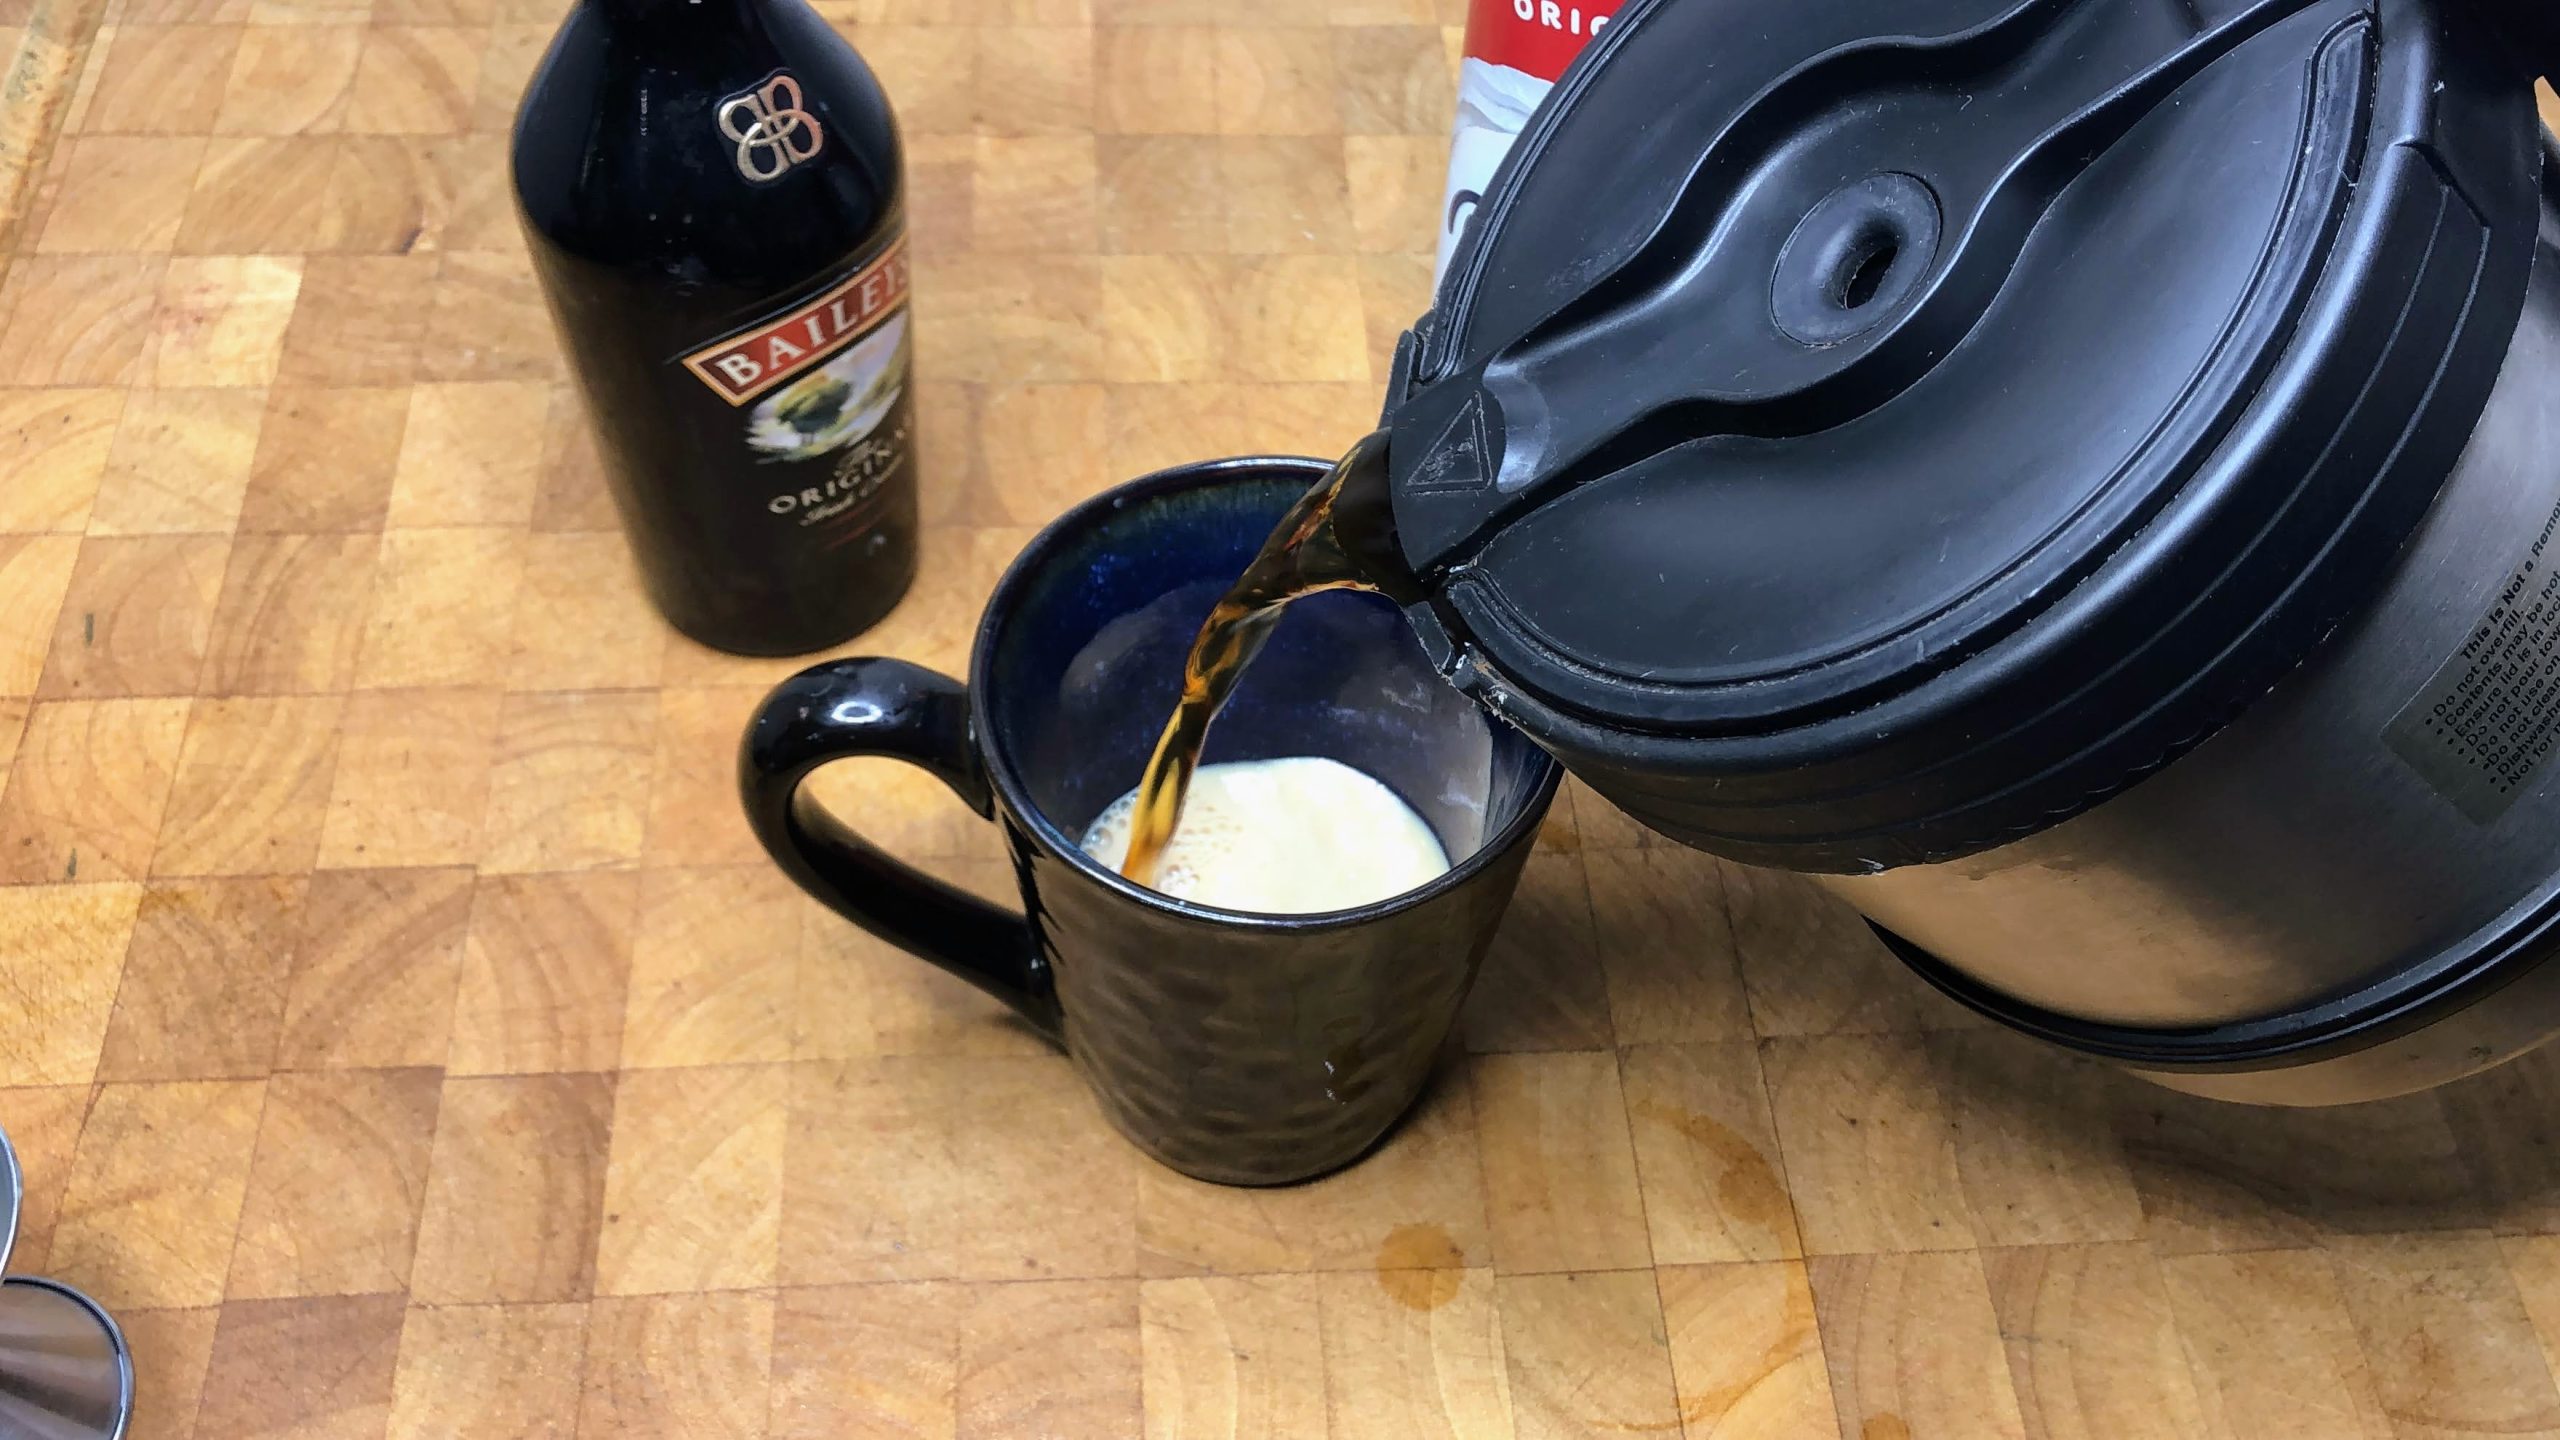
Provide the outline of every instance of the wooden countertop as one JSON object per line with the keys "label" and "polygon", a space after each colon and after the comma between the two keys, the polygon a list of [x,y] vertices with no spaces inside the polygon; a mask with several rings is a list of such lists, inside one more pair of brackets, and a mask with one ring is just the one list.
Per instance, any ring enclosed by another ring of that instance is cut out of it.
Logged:
{"label": "wooden countertop", "polygon": [[[1413,1123],[1365,1165],[1294,1191],[1221,1191],[1152,1167],[1107,1131],[1068,1070],[976,997],[824,916],[758,859],[728,789],[732,739],[758,692],[793,666],[723,659],[671,638],[637,598],[503,199],[502,129],[558,0],[116,0],[51,0],[19,65],[0,150],[37,163],[9,202],[0,358],[0,1116],[25,1158],[28,1220],[11,1267],[83,1286],[119,1313],[138,1356],[137,1438],[1451,1436],[2227,1437],[2560,1434],[2560,1058],[2441,1093],[2351,1112],[2270,1115],[2160,1094],[1968,1024],[1802,886],[1651,844],[1585,792],[1560,807],[1444,1076]],[[911,138],[930,536],[924,580],[862,648],[957,666],[983,589],[1035,526],[1079,495],[1161,464],[1262,448],[1331,453],[1363,428],[1392,334],[1423,305],[1460,7],[1451,0],[857,0],[829,5],[888,80]],[[854,771],[835,782],[887,839],[994,893],[1005,885],[992,833],[912,774]]]}

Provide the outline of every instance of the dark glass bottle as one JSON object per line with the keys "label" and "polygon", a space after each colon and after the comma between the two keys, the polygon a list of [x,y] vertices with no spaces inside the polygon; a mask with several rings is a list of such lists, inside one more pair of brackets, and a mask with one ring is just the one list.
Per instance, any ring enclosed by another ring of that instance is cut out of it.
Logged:
{"label": "dark glass bottle", "polygon": [[532,257],[598,436],[606,471],[651,597],[674,626],[703,643],[740,654],[795,654],[854,636],[895,605],[914,575],[918,531],[901,150],[887,97],[852,48],[801,0],[579,0],[530,83],[518,113],[511,154],[516,197]]}

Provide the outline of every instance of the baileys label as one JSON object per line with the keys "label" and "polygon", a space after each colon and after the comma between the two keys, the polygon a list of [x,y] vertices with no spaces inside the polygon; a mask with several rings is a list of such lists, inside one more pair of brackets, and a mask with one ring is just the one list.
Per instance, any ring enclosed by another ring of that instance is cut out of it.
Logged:
{"label": "baileys label", "polygon": [[903,346],[903,310],[908,291],[908,265],[902,236],[854,274],[797,309],[685,356],[685,366],[732,406],[742,406],[793,377],[825,365],[836,354],[875,329],[887,329],[893,317]]}
{"label": "baileys label", "polygon": [[763,509],[805,527],[852,515],[902,471],[912,454],[908,266],[902,235],[841,280],[802,303],[683,356],[682,367],[744,420],[744,444],[760,462],[780,467]]}

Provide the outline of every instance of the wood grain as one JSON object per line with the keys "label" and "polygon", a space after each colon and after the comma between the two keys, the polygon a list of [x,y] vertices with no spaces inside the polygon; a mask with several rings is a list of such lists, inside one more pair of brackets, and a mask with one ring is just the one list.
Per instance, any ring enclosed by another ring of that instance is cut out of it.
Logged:
{"label": "wood grain", "polygon": [[1592,852],[1586,859],[1598,943],[1616,1037],[1621,1044],[1676,1044],[1750,1039],[1754,1034],[1727,916],[1721,864],[1685,848]]}
{"label": "wood grain", "polygon": [[[57,1275],[115,1306],[137,1356],[137,1440],[1015,1437],[1855,1440],[2323,1440],[2560,1432],[2560,1059],[2534,1056],[2438,1094],[2332,1114],[2246,1112],[2165,1094],[1995,1032],[1912,979],[1851,912],[1807,881],[1710,862],[1643,830],[1579,781],[1563,787],[1444,1063],[1414,1114],[1356,1167],[1280,1190],[1216,1188],[1147,1163],[1111,1130],[1068,1061],[987,996],[861,932],[790,887],[748,832],[734,794],[737,737],[766,691],[805,662],[722,656],[674,636],[650,609],[516,224],[507,157],[513,109],[568,0],[28,0],[0,10],[0,402],[0,1117],[27,1179],[13,1272]],[[1220,454],[1335,454],[1373,426],[1397,338],[1429,304],[1464,0],[817,0],[890,87],[906,145],[925,545],[910,597],[842,654],[890,654],[962,674],[989,588],[1059,511],[1142,472]],[[927,774],[880,760],[830,767],[811,793],[887,850],[1000,902],[1015,895],[1006,838]]]}
{"label": "wood grain", "polygon": [[1307,1273],[1264,1276],[1183,1278],[1144,1282],[1141,1288],[1141,1332],[1147,1432],[1151,1440],[1199,1437],[1203,1440],[1277,1440],[1325,1430],[1325,1374],[1318,1278]]}
{"label": "wood grain", "polygon": [[0,463],[6,463],[12,484],[0,488],[0,534],[61,533],[76,535],[85,529],[117,428],[125,397],[115,390],[13,390],[0,397]]}
{"label": "wood grain", "polygon": [[1136,1156],[1100,1122],[1064,1060],[1052,1057],[977,1059],[917,1056],[842,1062],[808,1062],[792,1067],[790,1165],[784,1178],[780,1276],[785,1285],[888,1279],[1008,1279],[1134,1276],[1136,1267]]}
{"label": "wood grain", "polygon": [[1957,1129],[1927,1069],[1924,1046],[1910,1037],[1849,1035],[1776,1041],[1763,1051],[1772,1111],[1790,1173],[1800,1178],[1796,1209],[1808,1253],[1887,1253],[1914,1250],[1967,1250],[1976,1243],[1972,1212],[1963,1192],[1957,1156]]}
{"label": "wood grain", "polygon": [[617,1088],[597,1261],[597,1293],[615,1295],[766,1287],[773,1283],[778,1252],[782,1163],[789,1075],[783,1066],[738,1066],[636,1071],[622,1077]]}
{"label": "wood grain", "polygon": [[2162,1437],[2166,1440],[2192,1440],[2205,1434],[2203,1418],[2162,1277],[2152,1252],[2140,1244],[2054,1246],[1990,1251],[1984,1259],[1994,1307],[2027,1434],[2058,1437]]}
{"label": "wood grain", "polygon": [[570,1440],[578,1413],[586,1349],[586,1305],[576,1304],[412,1307],[403,1326],[386,1427],[386,1440],[425,1440],[460,1433],[520,1436],[525,1440]]}
{"label": "wood grain", "polygon": [[196,1306],[223,1300],[267,1082],[248,1080],[102,1085],[81,1132],[46,1263],[54,1274],[85,1289],[107,1306]]}
{"label": "wood grain", "polygon": [[634,1437],[638,1440],[756,1440],[764,1434],[776,1303],[770,1291],[603,1297],[590,1304],[578,1432]]}
{"label": "wood grain", "polygon": [[1681,1425],[1668,1339],[1653,1275],[1642,1270],[1581,1274],[1505,1275],[1497,1283],[1516,1434],[1538,1440],[1594,1434],[1673,1431]]}
{"label": "wood grain", "polygon": [[1665,1267],[1659,1273],[1660,1296],[1685,1434],[1725,1440],[1773,1440],[1820,1433],[1833,1422],[1834,1404],[1813,1293],[1802,1264],[1791,1262]]}
{"label": "wood grain", "polygon": [[0,926],[16,940],[6,982],[12,1003],[0,1007],[0,1078],[13,1085],[85,1084],[98,1067],[120,979],[121,961],[132,938],[143,897],[142,887],[130,884],[91,884],[82,887],[0,887]]}
{"label": "wood grain", "polygon": [[2327,1257],[2311,1251],[2263,1251],[2229,1255],[2203,1254],[2166,1258],[2162,1263],[2211,1434],[2220,1437],[2269,1437],[2386,1436],[2393,1432],[2377,1395],[2371,1360],[2360,1345]]}
{"label": "wood grain", "polygon": [[451,1078],[444,1085],[410,1292],[423,1303],[553,1302],[592,1295],[613,1104],[611,1078],[589,1075]]}
{"label": "wood grain", "polygon": [[439,1065],[447,1051],[463,941],[467,932],[472,886],[469,872],[458,868],[328,871],[316,873],[306,894],[278,1055],[284,1068],[353,1068]]}
{"label": "wood grain", "polygon": [[1337,1440],[1398,1440],[1402,1437],[1454,1440],[1513,1434],[1513,1419],[1494,1276],[1490,1270],[1464,1270],[1423,1290],[1360,1273],[1326,1274],[1318,1278],[1324,1337],[1328,1429]]}
{"label": "wood grain", "polygon": [[1780,1155],[1755,1046],[1733,1044],[1634,1048],[1621,1054],[1622,1082],[1641,1179],[1654,1262],[1659,1265],[1792,1258],[1801,1253],[1795,1210],[1781,1176]]}
{"label": "wood grain", "polygon": [[154,1357],[148,1366],[136,1366],[135,1420],[131,1434],[141,1437],[160,1435],[182,1436],[194,1433],[221,1311],[213,1306],[188,1309],[126,1311],[116,1318],[135,1354]]}
{"label": "wood grain", "polygon": [[364,1440],[383,1433],[390,1410],[404,1313],[398,1295],[377,1295],[285,1300],[238,1300],[223,1305],[198,1418],[198,1431],[208,1435],[271,1435],[313,1440]]}
{"label": "wood grain", "polygon": [[1868,1440],[1936,1440],[1940,1437],[2020,1437],[2026,1432],[1987,1285],[1982,1255],[1972,1251],[1936,1251],[1886,1255],[1825,1256],[1808,1263],[1832,1389],[1844,1432]]}
{"label": "wood grain", "polygon": [[2560,1399],[2506,1260],[2492,1237],[2473,1231],[2420,1237],[2356,1238],[2338,1242],[2331,1251],[2343,1298],[2369,1356],[2380,1401],[2401,1435],[2433,1437],[2485,1433],[2560,1435]]}
{"label": "wood grain", "polygon": [[878,1435],[906,1440],[949,1440],[956,1430],[960,1324],[969,1298],[968,1287],[941,1282],[785,1289],[777,1296],[769,1431],[774,1440],[828,1440],[845,1435]]}
{"label": "wood grain", "polygon": [[344,703],[338,695],[200,699],[192,711],[166,803],[152,869],[157,876],[226,875],[300,876],[316,865]]}
{"label": "wood grain", "polygon": [[1930,1037],[1929,1052],[1939,1094],[1949,1099],[1957,1120],[1956,1168],[1978,1235],[1989,1245],[2077,1244],[2136,1239],[2145,1234],[2141,1199],[2119,1141],[2116,1120],[2135,1087],[2121,1076],[1998,1030],[1939,1032]]}
{"label": "wood grain", "polygon": [[957,1378],[957,1436],[962,1440],[995,1440],[1016,1435],[1121,1436],[1135,1433],[1142,1420],[1139,1302],[1135,1280],[1039,1282],[974,1286],[961,1324]]}
{"label": "wood grain", "polygon": [[301,876],[244,876],[240,879],[157,880],[142,892],[125,952],[125,968],[97,1066],[97,1079],[260,1079],[276,1062],[276,1036],[284,1030],[284,997],[292,977],[292,945],[275,945],[270,938],[290,928],[308,884]]}
{"label": "wood grain", "polygon": [[1495,1264],[1505,1274],[1650,1267],[1651,1259],[1625,1101],[1612,1056],[1572,1054],[1484,1056],[1473,1068]]}
{"label": "wood grain", "polygon": [[240,519],[266,399],[262,387],[234,388],[155,388],[130,391],[119,421],[90,520],[90,533],[144,537],[183,534],[228,536]]}
{"label": "wood grain", "polygon": [[497,1074],[612,1070],[619,1062],[639,878],[631,873],[588,873],[483,877],[475,889],[446,1062],[447,1074]]}
{"label": "wood grain", "polygon": [[0,791],[0,877],[19,885],[141,879],[148,873],[191,706],[185,698],[40,701],[30,710],[5,791]]}
{"label": "wood grain", "polygon": [[431,1069],[288,1073],[269,1082],[225,1294],[234,1298],[288,1298],[320,1295],[401,1294],[408,1286],[442,1079]]}
{"label": "wood grain", "polygon": [[228,540],[209,536],[93,537],[85,542],[63,602],[49,661],[36,692],[39,698],[110,698],[191,694],[229,550]]}

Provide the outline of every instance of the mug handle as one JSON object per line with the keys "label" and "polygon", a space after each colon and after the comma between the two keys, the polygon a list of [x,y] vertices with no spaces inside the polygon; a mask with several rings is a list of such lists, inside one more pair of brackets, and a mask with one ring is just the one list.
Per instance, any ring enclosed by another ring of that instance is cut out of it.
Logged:
{"label": "mug handle", "polygon": [[992,994],[1051,1040],[1063,1043],[1061,1016],[1048,966],[1026,917],[957,889],[884,853],[803,794],[805,777],[829,761],[860,756],[892,757],[919,766],[943,781],[982,818],[993,819],[992,790],[972,730],[967,690],[958,681],[894,658],[855,658],[822,663],[785,680],[766,697],[745,734],[739,753],[739,787],[753,832],[780,867],[811,895],[868,932]]}

